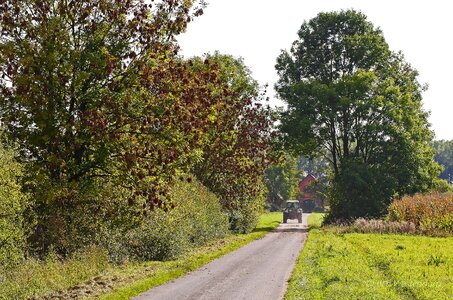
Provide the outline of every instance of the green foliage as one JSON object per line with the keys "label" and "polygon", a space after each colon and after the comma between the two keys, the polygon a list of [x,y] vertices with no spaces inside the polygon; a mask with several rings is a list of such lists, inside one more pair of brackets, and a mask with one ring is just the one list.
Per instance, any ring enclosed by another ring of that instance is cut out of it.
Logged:
{"label": "green foliage", "polygon": [[388,205],[391,203],[394,191],[394,182],[389,178],[382,175],[382,170],[365,164],[354,161],[347,162],[343,162],[340,173],[336,176],[332,184],[329,197],[330,211],[325,221],[328,223],[338,220],[348,220],[360,217],[365,217],[369,218],[378,217],[386,214]]}
{"label": "green foliage", "polygon": [[421,231],[429,233],[438,230],[453,233],[453,194],[449,193],[450,194],[417,194],[411,197],[407,196],[399,200],[395,200],[390,206],[388,210],[388,218],[393,221],[407,221],[413,223]]}
{"label": "green foliage", "polygon": [[150,5],[137,0],[123,2],[86,0],[75,3],[64,1],[10,1],[2,2],[0,9],[2,32],[0,55],[0,70],[3,78],[0,82],[0,103],[2,118],[9,135],[20,142],[22,156],[33,161],[32,173],[38,172],[48,176],[53,183],[64,187],[101,177],[121,177],[122,185],[145,189],[143,193],[151,198],[149,205],[153,203],[158,191],[166,191],[165,183],[178,167],[197,157],[197,147],[201,141],[199,134],[210,122],[210,109],[199,109],[200,104],[210,108],[214,101],[209,93],[204,93],[206,84],[216,86],[211,67],[200,73],[187,71],[187,66],[173,55],[178,49],[173,37],[185,30],[188,20],[202,12],[192,8],[198,1],[161,1],[157,4]]}
{"label": "green foliage", "polygon": [[223,212],[218,198],[199,182],[190,177],[186,177],[172,187],[171,191],[174,201],[175,207],[167,212],[160,210],[155,210],[149,213],[142,225],[132,230],[125,235],[123,244],[132,257],[141,260],[163,260],[174,259],[184,253],[191,248],[202,245],[212,240],[222,238],[228,231],[228,220],[227,215]]}
{"label": "green foliage", "polygon": [[305,172],[306,174],[310,174],[318,178],[324,177],[330,173],[329,168],[329,163],[325,158],[321,157],[316,157],[310,158],[302,156],[298,156],[297,159],[297,164],[299,171]]}
{"label": "green foliage", "polygon": [[310,229],[316,228],[320,228],[322,225],[324,221],[325,215],[324,213],[311,213],[308,217],[307,221]]}
{"label": "green foliage", "polygon": [[339,235],[319,230],[312,230],[302,251],[290,280],[285,299],[434,299],[448,299],[452,293],[453,279],[451,268],[448,264],[453,260],[453,256],[450,250],[453,246],[453,239],[412,236],[372,234],[345,234]]}
{"label": "green foliage", "polygon": [[430,192],[440,193],[444,193],[453,192],[453,188],[452,184],[448,183],[448,181],[444,179],[438,178],[434,180],[432,188],[431,188]]}
{"label": "green foliage", "polygon": [[[441,168],[433,160],[434,152],[430,145],[433,135],[429,128],[428,113],[422,109],[422,87],[417,80],[418,73],[404,59],[403,54],[390,51],[381,31],[375,28],[362,13],[351,10],[322,14],[303,24],[299,32],[299,38],[293,45],[290,52],[283,52],[278,58],[276,67],[280,78],[275,87],[279,95],[289,106],[281,115],[281,129],[287,149],[311,157],[321,156],[328,160],[333,171],[332,196],[331,218],[351,218],[383,214],[392,196],[430,190]],[[360,180],[361,175],[369,181]],[[352,180],[359,180],[357,185]]]}
{"label": "green foliage", "polygon": [[[58,186],[51,181],[40,180],[36,177],[34,192],[40,201],[34,203],[31,210],[27,212],[27,227],[31,228],[32,232],[28,239],[28,247],[31,253],[44,256],[51,249],[63,257],[81,249],[95,245],[102,245],[110,250],[114,246],[109,240],[117,235],[121,236],[128,230],[137,226],[142,221],[142,211],[134,206],[128,205],[128,199],[132,196],[130,190],[112,182],[93,179],[90,185],[73,184],[69,186]],[[145,200],[137,196],[134,201],[144,204]]]}
{"label": "green foliage", "polygon": [[[75,3],[64,1],[29,1],[10,0],[0,3],[0,18],[2,34],[0,40],[0,108],[7,135],[19,143],[20,159],[27,162],[28,188],[35,202],[27,217],[32,233],[29,241],[33,251],[44,256],[50,248],[66,256],[78,248],[100,243],[106,245],[111,252],[118,253],[120,246],[105,240],[105,236],[120,236],[141,223],[146,212],[161,209],[166,212],[174,206],[170,186],[176,177],[193,169],[202,182],[218,195],[223,206],[230,214],[232,226],[243,232],[253,229],[262,206],[264,191],[261,178],[268,163],[272,128],[269,109],[258,103],[263,97],[257,84],[241,60],[217,54],[185,61],[177,56],[178,48],[175,37],[185,30],[188,22],[202,13],[205,1],[165,0],[150,4],[142,1],[86,0]],[[164,216],[154,222],[166,220]]]}
{"label": "green foliage", "polygon": [[261,216],[255,232],[245,235],[230,235],[218,241],[211,242],[199,248],[193,249],[186,255],[177,260],[164,262],[156,261],[140,263],[133,262],[119,265],[109,263],[108,253],[104,249],[97,247],[92,247],[76,253],[69,258],[62,260],[54,254],[50,254],[45,260],[28,259],[5,277],[1,277],[2,283],[0,287],[0,300],[38,298],[46,296],[50,298],[71,299],[89,297],[98,297],[106,293],[115,292],[100,299],[129,299],[152,287],[169,281],[196,269],[201,266],[258,238],[280,225],[281,214],[272,213]]}
{"label": "green foliage", "polygon": [[4,146],[3,134],[0,131],[0,264],[2,267],[0,270],[0,275],[7,268],[22,261],[25,248],[25,233],[23,221],[23,214],[28,204],[28,198],[22,191],[20,181],[23,175],[23,166],[14,159],[15,154],[11,147]]}
{"label": "green foliage", "polygon": [[[61,254],[71,253],[79,241],[83,247],[91,238],[97,224],[91,224],[87,216],[93,214],[101,220],[108,219],[111,214],[118,216],[126,205],[140,209],[165,208],[172,201],[168,195],[169,185],[175,175],[187,169],[200,159],[208,131],[222,103],[219,99],[230,94],[217,76],[216,66],[206,61],[203,68],[195,69],[176,55],[178,48],[174,37],[185,30],[188,21],[202,13],[203,1],[167,0],[152,4],[137,0],[127,1],[79,1],[75,3],[64,1],[26,1],[10,0],[0,3],[0,18],[2,34],[0,40],[0,102],[1,118],[8,136],[19,144],[20,159],[27,162],[27,180],[35,183],[27,186],[35,201],[31,218],[35,216],[36,229],[32,238],[35,250],[46,251],[51,244]],[[112,186],[119,186],[122,202],[112,204],[102,194]]]}
{"label": "green foliage", "polygon": [[265,182],[268,192],[266,202],[271,211],[281,211],[286,200],[295,199],[298,194],[298,185],[301,175],[297,168],[296,159],[288,155],[287,155],[283,163],[269,167],[266,171]]}
{"label": "green foliage", "polygon": [[441,140],[439,141],[434,141],[433,146],[436,152],[435,159],[438,163],[444,167],[444,169],[439,177],[448,181],[452,184],[453,182],[453,140],[450,141],[446,140]]}
{"label": "green foliage", "polygon": [[[219,78],[225,87],[230,89],[232,96],[223,98],[212,127],[207,134],[207,141],[201,160],[194,168],[194,173],[200,181],[218,196],[224,208],[228,211],[230,218],[230,228],[236,232],[248,232],[253,229],[264,205],[265,189],[263,182],[263,176],[266,169],[272,162],[273,119],[269,107],[262,106],[263,95],[257,83],[251,76],[250,70],[246,67],[241,59],[237,59],[231,56],[217,53],[204,57],[209,61],[217,64]],[[201,59],[195,59],[194,68],[206,68]]]}
{"label": "green foliage", "polygon": [[259,217],[263,212],[264,203],[265,199],[264,195],[259,195],[247,199],[245,202],[244,199],[236,201],[233,205],[234,209],[229,209],[229,220],[230,228],[233,232],[245,234],[250,232],[258,225]]}

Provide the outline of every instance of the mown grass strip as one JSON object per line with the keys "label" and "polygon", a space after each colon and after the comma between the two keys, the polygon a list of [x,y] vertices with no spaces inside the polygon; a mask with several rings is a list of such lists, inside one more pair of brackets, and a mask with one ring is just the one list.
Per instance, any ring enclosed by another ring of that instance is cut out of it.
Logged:
{"label": "mown grass strip", "polygon": [[232,235],[226,238],[195,250],[185,257],[175,261],[167,262],[153,262],[153,268],[149,268],[146,263],[141,265],[136,266],[131,270],[127,270],[127,273],[139,273],[146,272],[141,279],[114,288],[113,291],[100,297],[100,299],[106,300],[116,299],[129,299],[142,293],[153,287],[157,286],[184,275],[196,269],[213,260],[239,248],[256,239],[263,237],[265,234],[274,229],[280,224],[282,217],[282,213],[269,213],[262,216],[258,225],[255,230],[251,233],[243,235]]}
{"label": "mown grass strip", "polygon": [[414,299],[453,299],[453,238],[440,238],[417,236],[391,235],[363,234],[347,234],[345,239],[366,254],[369,262],[380,272],[384,274],[403,298]]}
{"label": "mown grass strip", "polygon": [[453,239],[397,235],[365,234],[348,234],[340,235],[327,231],[312,229],[291,277],[285,299],[450,299],[453,294],[453,252]]}

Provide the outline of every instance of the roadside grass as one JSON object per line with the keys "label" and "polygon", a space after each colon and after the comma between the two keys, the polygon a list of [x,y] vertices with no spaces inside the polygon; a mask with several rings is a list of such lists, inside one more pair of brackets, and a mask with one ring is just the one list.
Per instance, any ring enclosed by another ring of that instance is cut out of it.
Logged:
{"label": "roadside grass", "polygon": [[127,267],[121,270],[117,270],[113,271],[117,277],[125,274],[130,277],[136,277],[123,285],[114,287],[112,291],[100,297],[100,299],[129,299],[142,293],[153,287],[163,284],[196,269],[209,262],[241,247],[254,240],[262,237],[267,233],[277,227],[282,222],[282,213],[277,212],[275,213],[268,213],[261,216],[258,224],[254,231],[248,234],[239,234],[231,235],[223,239],[211,243],[206,246],[195,249],[179,260],[164,262],[150,262]]}
{"label": "roadside grass", "polygon": [[19,266],[17,266],[13,272],[2,275],[0,269],[0,299],[33,299],[39,295],[43,295],[56,290],[67,289],[101,273],[107,270],[109,266],[107,253],[103,249],[95,248],[91,248],[64,261],[53,255],[49,256],[46,261],[40,261],[32,259],[28,259]]}
{"label": "roadside grass", "polygon": [[290,279],[285,299],[419,299],[452,299],[453,289],[453,238],[439,238],[419,236],[398,235],[365,234],[353,233],[341,235],[324,230],[312,229]]}
{"label": "roadside grass", "polygon": [[311,213],[308,217],[308,225],[309,229],[320,228],[324,219],[325,215],[325,213]]}

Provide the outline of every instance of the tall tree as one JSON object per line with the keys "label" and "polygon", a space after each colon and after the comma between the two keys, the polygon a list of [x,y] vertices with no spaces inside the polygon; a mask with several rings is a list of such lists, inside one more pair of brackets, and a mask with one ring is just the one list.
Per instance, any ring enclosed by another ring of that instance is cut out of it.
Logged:
{"label": "tall tree", "polygon": [[433,141],[433,145],[436,152],[435,159],[439,164],[443,166],[444,170],[439,177],[453,183],[453,140],[441,140],[439,141]]}
{"label": "tall tree", "polygon": [[297,163],[296,159],[288,155],[286,155],[283,162],[269,167],[266,171],[265,179],[265,183],[268,190],[266,202],[272,211],[281,210],[286,200],[296,199],[298,192],[298,184],[301,179],[301,171],[297,167]]}
{"label": "tall tree", "polygon": [[194,8],[196,1],[184,1],[164,0],[149,4],[138,0],[119,1],[109,0],[57,1],[9,0],[0,2],[1,37],[0,42],[0,102],[1,117],[9,135],[19,142],[22,158],[32,162],[36,172],[42,173],[57,185],[76,184],[96,178],[112,178],[124,175],[118,182],[125,185],[135,185],[147,179],[143,187],[149,187],[150,205],[156,202],[158,182],[170,176],[176,167],[184,164],[186,159],[197,155],[194,150],[201,140],[198,133],[209,124],[210,110],[200,110],[200,106],[214,104],[218,101],[206,93],[206,84],[215,85],[215,69],[194,72],[183,62],[174,57],[179,47],[175,42],[175,36],[185,30],[187,23],[202,12],[202,6]]}
{"label": "tall tree", "polygon": [[[285,51],[278,57],[276,68],[280,77],[276,87],[278,94],[289,106],[282,114],[281,130],[284,134],[286,144],[290,149],[308,156],[322,156],[329,161],[333,171],[333,183],[339,184],[333,197],[337,197],[338,203],[331,199],[332,213],[335,217],[346,218],[364,215],[379,215],[385,212],[386,205],[394,195],[428,190],[432,186],[440,168],[433,160],[433,151],[430,145],[432,136],[427,119],[428,115],[422,108],[422,87],[417,80],[418,73],[404,59],[402,54],[391,52],[380,30],[375,28],[362,13],[351,10],[337,12],[323,13],[302,25],[298,33],[299,39],[294,42],[290,52]],[[355,191],[351,180],[356,180],[363,175],[366,180],[369,191],[380,191],[370,199],[377,205],[364,205],[360,199],[366,197],[363,193]],[[346,207],[345,198],[361,208],[353,211]]]}
{"label": "tall tree", "polygon": [[[206,140],[206,134],[219,110],[222,99],[228,97],[229,91],[219,79],[216,64],[204,60],[204,68],[194,69],[191,62],[184,61],[177,56],[178,48],[175,36],[184,31],[189,21],[202,13],[204,1],[169,0],[151,1],[84,0],[78,1],[56,0],[9,0],[0,2],[0,117],[8,136],[19,144],[20,158],[27,163],[27,176],[35,181],[27,185],[33,193],[37,223],[34,236],[43,249],[59,240],[58,251],[66,252],[72,231],[80,230],[78,235],[88,240],[93,240],[89,233],[95,231],[87,216],[96,220],[123,213],[123,209],[104,209],[110,202],[119,199],[136,208],[137,214],[146,213],[146,209],[167,208],[169,183],[177,172],[183,171],[199,160]],[[129,192],[117,192],[115,198],[99,202],[97,190],[104,188],[108,182],[108,187],[123,188]]]}
{"label": "tall tree", "polygon": [[298,157],[297,158],[297,166],[299,170],[299,171],[303,172],[308,175],[309,174],[310,174],[318,178],[323,177],[327,177],[330,171],[329,168],[329,163],[326,159],[321,156],[310,158],[304,156],[300,156]]}
{"label": "tall tree", "polygon": [[[246,67],[241,59],[237,59],[229,55],[214,54],[204,57],[218,66],[218,78],[231,93],[228,97],[222,97],[221,108],[213,120],[212,126],[206,135],[208,142],[204,148],[201,161],[195,165],[194,172],[200,180],[204,184],[220,197],[222,204],[229,214],[231,227],[235,232],[248,232],[254,228],[260,213],[264,206],[265,194],[265,187],[263,181],[264,172],[273,161],[272,146],[273,134],[273,117],[270,109],[265,103],[264,95],[257,82],[251,76],[250,70]],[[204,67],[200,58],[194,67]]]}

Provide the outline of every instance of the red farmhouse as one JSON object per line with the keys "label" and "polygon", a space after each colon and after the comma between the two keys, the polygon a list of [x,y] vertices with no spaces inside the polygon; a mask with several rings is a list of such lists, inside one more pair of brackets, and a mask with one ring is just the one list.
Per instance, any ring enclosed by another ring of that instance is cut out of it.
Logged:
{"label": "red farmhouse", "polygon": [[305,212],[309,212],[313,211],[316,207],[317,205],[316,200],[316,196],[310,192],[306,191],[307,187],[315,181],[316,181],[316,179],[313,175],[309,174],[304,179],[300,181],[298,185],[300,194],[299,198],[300,204],[302,208]]}

